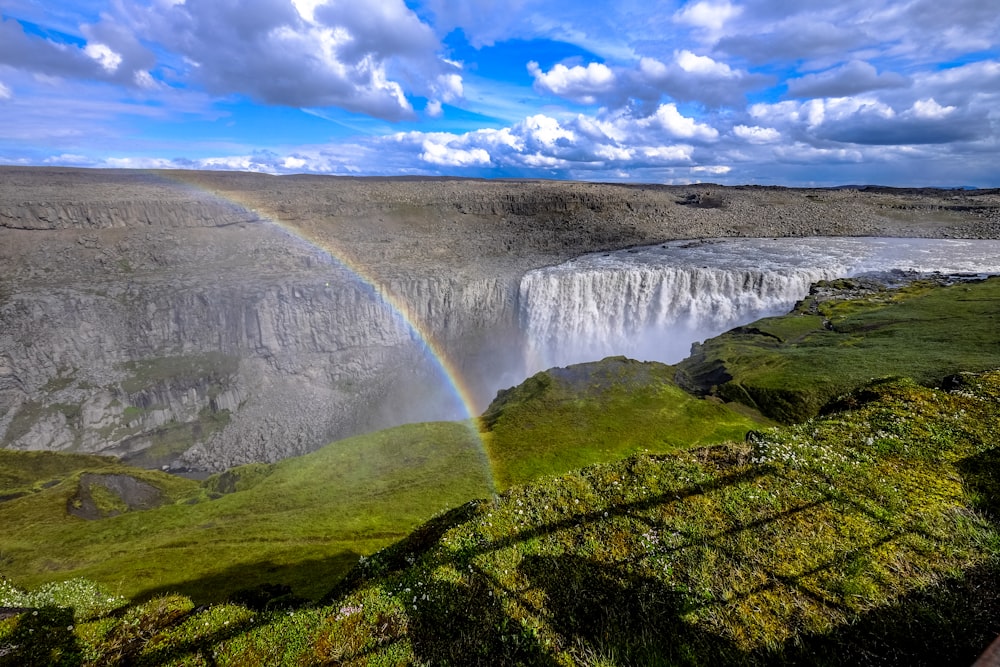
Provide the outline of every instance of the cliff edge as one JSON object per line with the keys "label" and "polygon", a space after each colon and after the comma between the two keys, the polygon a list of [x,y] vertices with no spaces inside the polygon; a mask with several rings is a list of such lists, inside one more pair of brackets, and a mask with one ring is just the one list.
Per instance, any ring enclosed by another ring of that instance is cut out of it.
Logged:
{"label": "cliff edge", "polygon": [[621,185],[567,182],[436,179],[370,179],[215,172],[89,170],[3,167],[0,176],[0,447],[114,454],[144,466],[216,470],[251,461],[271,461],[309,451],[336,438],[416,419],[452,419],[486,407],[496,386],[459,387],[454,377],[493,379],[508,386],[520,381],[518,361],[505,354],[518,335],[517,283],[525,271],[586,253],[685,238],[843,235],[1000,238],[1000,192],[870,188],[799,190],[763,187]]}

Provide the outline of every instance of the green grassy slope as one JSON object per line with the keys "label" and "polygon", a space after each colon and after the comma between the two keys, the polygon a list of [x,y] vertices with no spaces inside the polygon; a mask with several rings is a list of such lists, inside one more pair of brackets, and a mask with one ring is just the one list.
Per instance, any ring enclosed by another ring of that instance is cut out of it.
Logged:
{"label": "green grassy slope", "polygon": [[39,492],[62,481],[66,477],[83,470],[89,470],[97,472],[110,472],[127,468],[118,464],[116,459],[98,456],[48,452],[25,452],[0,449],[0,497],[10,499]]}
{"label": "green grassy slope", "polygon": [[[953,393],[927,389],[905,380],[870,387],[857,410],[795,427],[763,431],[757,441],[656,457],[637,456],[618,463],[595,466],[545,483],[512,489],[495,503],[474,503],[453,514],[451,522],[428,526],[356,571],[338,609],[363,609],[356,620],[331,621],[317,635],[336,638],[353,624],[342,642],[368,652],[366,662],[388,664],[399,658],[465,664],[471,654],[487,661],[568,664],[601,658],[612,664],[728,664],[812,660],[843,664],[864,656],[901,664],[930,655],[968,663],[996,635],[998,620],[966,629],[971,617],[953,618],[941,610],[965,604],[946,590],[974,576],[995,611],[997,584],[983,574],[996,571],[1000,542],[996,524],[996,471],[977,463],[996,459],[1000,438],[1000,373],[970,378]],[[932,601],[914,606],[909,629],[887,610],[914,597]],[[870,633],[865,645],[856,644],[858,626]],[[906,635],[906,641],[884,641],[895,633]]]}
{"label": "green grassy slope", "polygon": [[615,460],[640,452],[660,453],[743,438],[747,431],[769,422],[740,413],[717,401],[702,400],[683,391],[673,381],[674,367],[652,362],[639,362],[619,356],[601,361],[540,372],[516,387],[501,393],[482,416],[484,436],[494,463],[498,484],[503,487],[526,482],[548,475],[561,474],[590,464]]}
{"label": "green grassy slope", "polygon": [[[706,341],[694,355],[678,364],[678,378],[684,386],[700,388],[729,401],[740,401],[781,422],[792,423],[816,415],[831,398],[873,379],[893,376],[910,377],[922,382],[931,382],[960,371],[979,371],[1000,367],[1000,277],[941,288],[923,281],[898,290],[881,290],[863,298],[822,301],[810,296],[790,315],[762,320]],[[852,281],[837,281],[849,286]]]}
{"label": "green grassy slope", "polygon": [[[996,464],[1000,461],[1000,372],[965,376],[948,391],[929,389],[905,380],[880,382],[852,396],[853,409],[800,425],[763,430],[750,442],[655,455],[639,455],[508,490],[494,500],[473,501],[428,522],[405,539],[363,561],[323,604],[273,613],[230,604],[196,610],[184,597],[165,597],[115,615],[79,620],[73,628],[23,617],[0,622],[0,640],[27,658],[67,659],[66,664],[302,665],[493,664],[575,665],[856,664],[969,664],[1000,630],[1000,497]],[[30,626],[46,640],[16,644]]]}
{"label": "green grassy slope", "polygon": [[[4,526],[0,572],[27,587],[58,578],[85,575],[127,596],[146,596],[167,591],[182,592],[199,601],[218,601],[235,591],[267,583],[291,586],[297,595],[315,598],[356,562],[358,554],[370,552],[404,536],[416,525],[440,511],[490,493],[491,487],[477,439],[463,423],[439,423],[409,426],[342,441],[314,453],[273,465],[238,468],[207,484],[208,490],[249,488],[222,495],[206,493],[193,482],[151,471],[135,472],[183,486],[190,502],[173,502],[157,509],[86,522],[65,513],[81,474],[95,469],[89,461],[57,484],[32,495],[0,503],[0,525]],[[25,456],[11,451],[5,454],[11,461]]]}
{"label": "green grassy slope", "polygon": [[[494,476],[501,486],[568,471],[594,462],[614,460],[641,450],[657,452],[737,438],[761,424],[713,402],[692,397],[673,385],[671,367],[612,359],[542,374],[508,393],[486,415],[488,453],[466,424],[417,424],[343,440],[312,454],[271,465],[252,463],[210,478],[202,485],[153,471],[140,471],[97,457],[5,452],[0,456],[1,494],[37,493],[0,503],[0,520],[7,529],[0,553],[0,571],[25,587],[79,575],[96,580],[129,597],[179,591],[199,602],[220,601],[237,591],[266,584],[287,586],[302,597],[317,598],[360,557],[400,538],[437,512],[494,493]],[[113,469],[172,489],[163,508],[86,522],[66,513],[86,475]],[[542,381],[547,387],[540,392],[531,388]]]}

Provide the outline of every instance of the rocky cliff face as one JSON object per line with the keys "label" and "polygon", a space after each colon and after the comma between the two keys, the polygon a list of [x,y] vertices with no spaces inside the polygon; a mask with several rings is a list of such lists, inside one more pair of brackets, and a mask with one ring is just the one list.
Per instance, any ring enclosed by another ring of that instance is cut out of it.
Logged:
{"label": "rocky cliff face", "polygon": [[997,193],[872,192],[757,189],[631,187],[575,183],[340,179],[207,173],[2,169],[0,177],[0,447],[112,453],[141,464],[214,470],[249,461],[272,461],[311,450],[336,438],[409,420],[464,417],[465,407],[433,354],[440,351],[481,410],[498,390],[523,378],[518,321],[518,284],[524,272],[587,252],[680,238],[729,235],[882,234],[1000,237]]}
{"label": "rocky cliff face", "polygon": [[[216,469],[250,461],[269,461],[306,452],[332,439],[415,419],[452,419],[466,416],[436,364],[413,323],[436,322],[433,335],[440,348],[471,374],[491,374],[488,351],[493,336],[514,331],[515,313],[510,286],[493,277],[472,283],[424,279],[387,285],[391,301],[342,268],[323,266],[287,275],[184,276],[169,280],[137,275],[101,282],[21,288],[0,304],[0,431],[7,447],[108,453],[151,466],[172,465]],[[407,319],[388,303],[408,304]]]}

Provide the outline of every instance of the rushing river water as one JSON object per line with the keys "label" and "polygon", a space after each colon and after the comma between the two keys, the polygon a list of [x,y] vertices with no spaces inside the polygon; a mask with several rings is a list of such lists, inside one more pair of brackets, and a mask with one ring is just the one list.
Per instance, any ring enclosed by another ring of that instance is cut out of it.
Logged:
{"label": "rushing river water", "polygon": [[809,285],[819,280],[896,270],[902,271],[985,274],[1000,273],[1000,240],[962,240],[816,237],[795,239],[724,239],[676,242],[609,253],[590,254],[559,265],[531,271],[521,281],[519,298],[525,371],[529,374],[545,368],[598,359],[612,354],[673,363],[687,356],[691,344],[760,318],[787,312],[808,293]]}

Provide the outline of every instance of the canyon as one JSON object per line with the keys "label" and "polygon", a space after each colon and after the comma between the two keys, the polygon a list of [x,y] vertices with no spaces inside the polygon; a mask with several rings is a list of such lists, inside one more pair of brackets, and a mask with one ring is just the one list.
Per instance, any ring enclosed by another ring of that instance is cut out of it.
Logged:
{"label": "canyon", "polygon": [[[536,345],[536,360],[522,354],[533,326],[548,330],[558,348],[558,328],[528,304],[532,284],[575,258],[679,240],[786,237],[866,237],[1000,239],[1000,191],[867,188],[796,190],[769,187],[675,186],[438,179],[363,179],[214,172],[161,172],[0,167],[0,447],[112,454],[140,466],[207,472],[302,454],[342,437],[409,421],[467,418],[484,409],[498,389],[516,384],[542,365],[567,361]],[[611,321],[626,320],[623,310],[607,314]]]}

